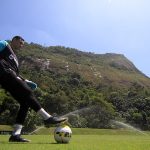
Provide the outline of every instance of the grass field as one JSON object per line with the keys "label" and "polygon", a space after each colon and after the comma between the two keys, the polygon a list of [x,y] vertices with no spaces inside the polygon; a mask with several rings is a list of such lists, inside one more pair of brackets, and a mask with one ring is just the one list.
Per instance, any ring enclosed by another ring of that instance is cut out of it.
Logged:
{"label": "grass field", "polygon": [[[123,130],[114,130],[94,129],[71,129],[73,130],[73,134],[71,140],[69,144],[58,144],[54,141],[53,134],[53,129],[48,130],[44,129],[44,128],[37,132],[38,135],[26,135],[22,136],[29,139],[33,141],[31,142],[26,144],[22,143],[8,143],[8,140],[9,136],[7,135],[1,135],[0,138],[0,150],[52,150],[150,150],[150,133],[148,132],[143,134],[131,131]],[[44,135],[39,135],[40,134],[46,134]]]}

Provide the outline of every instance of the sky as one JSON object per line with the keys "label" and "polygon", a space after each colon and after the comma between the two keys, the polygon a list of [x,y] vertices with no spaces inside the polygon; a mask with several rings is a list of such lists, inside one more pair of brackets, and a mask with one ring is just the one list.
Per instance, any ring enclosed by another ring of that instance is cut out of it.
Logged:
{"label": "sky", "polygon": [[150,78],[150,58],[149,60],[150,52],[150,10],[149,8],[150,4],[150,0],[1,0],[0,17],[0,40],[9,40],[16,35],[20,35],[29,43],[33,42],[45,46],[63,46],[78,49],[85,52],[91,52],[96,54],[113,53],[122,54],[126,57],[142,72]]}

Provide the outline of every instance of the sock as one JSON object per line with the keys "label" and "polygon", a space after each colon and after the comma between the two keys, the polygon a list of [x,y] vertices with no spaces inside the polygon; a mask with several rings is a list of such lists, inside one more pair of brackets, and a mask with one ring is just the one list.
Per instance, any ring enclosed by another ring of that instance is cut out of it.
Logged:
{"label": "sock", "polygon": [[45,120],[50,119],[48,118],[53,117],[51,115],[46,112],[42,107],[37,113],[41,115],[44,119]]}
{"label": "sock", "polygon": [[23,126],[19,124],[15,124],[14,127],[14,131],[12,133],[13,136],[21,134],[21,129],[22,131]]}

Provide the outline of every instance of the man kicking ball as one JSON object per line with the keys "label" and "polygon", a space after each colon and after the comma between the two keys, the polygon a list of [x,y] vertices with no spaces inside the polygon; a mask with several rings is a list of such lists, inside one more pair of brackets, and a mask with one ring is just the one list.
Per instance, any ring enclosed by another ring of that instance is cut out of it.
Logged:
{"label": "man kicking ball", "polygon": [[62,118],[54,117],[47,113],[42,107],[35,97],[32,90],[36,89],[37,88],[37,84],[24,78],[19,75],[18,64],[18,60],[14,52],[15,51],[19,50],[23,47],[24,43],[24,39],[23,38],[19,36],[14,36],[16,37],[13,37],[10,44],[9,45],[7,41],[0,41],[0,83],[1,87],[7,91],[17,100],[20,105],[20,108],[17,115],[16,122],[14,125],[14,130],[11,135],[9,139],[9,142],[29,142],[30,140],[25,139],[21,137],[21,131],[29,108],[33,109],[36,112],[43,117],[45,126],[49,126],[51,124],[57,124],[63,122],[67,120],[67,118]]}

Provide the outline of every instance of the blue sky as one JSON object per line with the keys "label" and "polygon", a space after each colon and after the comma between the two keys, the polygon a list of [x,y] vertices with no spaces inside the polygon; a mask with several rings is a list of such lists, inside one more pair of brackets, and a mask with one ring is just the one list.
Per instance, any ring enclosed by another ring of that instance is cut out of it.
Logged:
{"label": "blue sky", "polygon": [[24,37],[27,42],[34,42],[43,45],[48,46],[52,46],[59,45],[67,47],[76,48],[83,51],[92,52],[99,54],[109,53],[113,53],[124,54],[128,59],[134,63],[137,68],[145,74],[150,77],[150,66],[149,68],[150,60],[149,58],[150,54],[150,10],[149,8],[150,4],[150,0],[20,0],[1,0],[0,19],[1,20],[0,27],[0,39],[11,39],[15,35],[20,35]]}

